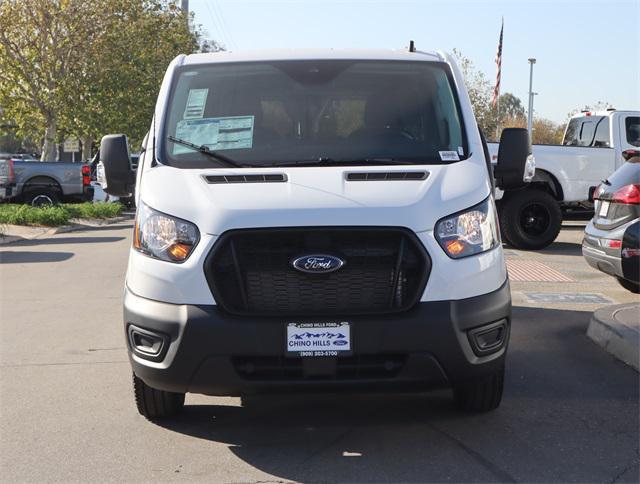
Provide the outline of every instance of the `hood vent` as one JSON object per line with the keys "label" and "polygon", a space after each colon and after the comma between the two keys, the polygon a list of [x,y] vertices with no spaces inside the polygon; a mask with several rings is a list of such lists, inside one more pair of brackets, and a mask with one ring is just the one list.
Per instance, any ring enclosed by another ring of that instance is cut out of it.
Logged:
{"label": "hood vent", "polygon": [[206,182],[210,184],[248,183],[269,183],[286,182],[288,177],[284,174],[249,174],[245,175],[207,175],[203,176]]}
{"label": "hood vent", "polygon": [[346,176],[347,181],[392,181],[401,180],[414,181],[425,180],[428,176],[428,172],[424,171],[399,171],[395,172],[355,172],[347,173]]}

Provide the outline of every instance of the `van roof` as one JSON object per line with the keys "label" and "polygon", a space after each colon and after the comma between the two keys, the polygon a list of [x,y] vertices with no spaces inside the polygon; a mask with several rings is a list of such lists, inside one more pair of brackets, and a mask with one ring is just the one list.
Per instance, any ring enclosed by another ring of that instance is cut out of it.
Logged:
{"label": "van roof", "polygon": [[611,116],[615,114],[630,115],[639,115],[640,111],[626,110],[619,110],[612,108],[605,110],[584,110],[574,114],[571,119],[575,118],[590,117],[606,117]]}
{"label": "van roof", "polygon": [[302,60],[335,59],[360,60],[392,60],[415,61],[444,61],[443,57],[437,53],[425,52],[409,52],[408,50],[376,49],[310,49],[292,48],[287,49],[252,50],[242,51],[223,51],[211,53],[190,54],[184,57],[181,64],[185,65],[224,62],[278,61],[283,60]]}

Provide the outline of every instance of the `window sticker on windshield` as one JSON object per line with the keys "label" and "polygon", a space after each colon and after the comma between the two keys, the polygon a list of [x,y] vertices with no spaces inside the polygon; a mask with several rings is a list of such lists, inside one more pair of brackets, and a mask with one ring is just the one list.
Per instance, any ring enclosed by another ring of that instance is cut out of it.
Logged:
{"label": "window sticker on windshield", "polygon": [[464,148],[460,146],[457,149],[458,153],[460,156],[464,156]]}
{"label": "window sticker on windshield", "polygon": [[[244,116],[208,118],[178,121],[175,137],[199,145],[203,145],[212,150],[216,151],[232,149],[244,149],[251,148],[253,139],[254,115]],[[172,150],[174,155],[192,152],[192,149],[175,143]]]}
{"label": "window sticker on windshield", "polygon": [[460,159],[457,151],[439,151],[439,154],[442,161],[459,161]]}
{"label": "window sticker on windshield", "polygon": [[216,145],[212,148],[216,150],[237,149],[243,149],[252,148],[254,124],[254,115],[242,116],[218,118],[213,118],[219,121],[218,139]]}
{"label": "window sticker on windshield", "polygon": [[203,89],[190,89],[183,117],[183,119],[192,119],[203,118],[208,92],[208,87]]}

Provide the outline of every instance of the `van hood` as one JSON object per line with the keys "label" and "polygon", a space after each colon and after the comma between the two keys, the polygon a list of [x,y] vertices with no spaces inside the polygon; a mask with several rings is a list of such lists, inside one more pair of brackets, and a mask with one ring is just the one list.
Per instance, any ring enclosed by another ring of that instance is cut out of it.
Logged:
{"label": "van hood", "polygon": [[[270,227],[315,226],[402,226],[417,232],[432,230],[440,218],[477,204],[489,195],[490,187],[484,159],[470,157],[466,160],[446,165],[340,166],[298,167],[184,169],[161,165],[146,169],[141,178],[140,198],[147,205],[157,210],[195,223],[201,232],[216,235],[232,229]],[[383,180],[351,181],[346,179],[349,173],[426,172],[426,180]],[[209,183],[205,176],[236,175],[265,175],[284,174],[287,181],[262,183]]]}

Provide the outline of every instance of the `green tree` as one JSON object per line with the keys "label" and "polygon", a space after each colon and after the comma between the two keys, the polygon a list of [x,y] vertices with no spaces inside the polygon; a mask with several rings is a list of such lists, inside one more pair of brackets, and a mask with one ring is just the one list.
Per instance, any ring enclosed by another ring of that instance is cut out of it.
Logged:
{"label": "green tree", "polygon": [[525,119],[525,109],[519,97],[507,92],[499,96],[499,105],[500,121],[510,118],[515,119]]}
{"label": "green tree", "polygon": [[472,61],[466,57],[457,49],[453,49],[453,54],[463,75],[477,122],[480,128],[488,139],[493,137],[496,129],[497,121],[496,113],[491,103],[493,91],[493,88],[490,82],[482,72],[478,70]]}
{"label": "green tree", "polygon": [[493,85],[486,77],[483,72],[479,71],[471,60],[466,57],[458,50],[454,48],[453,53],[462,72],[477,122],[480,128],[489,140],[496,140],[498,132],[505,127],[526,127],[526,113],[522,101],[512,93],[505,93],[500,95],[498,104],[499,116],[492,104],[493,94]]}
{"label": "green tree", "polygon": [[89,3],[82,0],[3,0],[0,5],[0,101],[5,118],[9,118],[17,127],[20,135],[44,136],[42,159],[55,159],[60,113],[64,108],[64,95],[62,86],[65,79],[72,74],[91,36],[86,31],[92,27],[92,12]]}
{"label": "green tree", "polygon": [[89,157],[92,142],[108,132],[122,132],[129,135],[134,145],[139,143],[147,129],[159,87],[167,64],[179,53],[190,53],[201,49],[204,43],[209,51],[220,48],[214,41],[206,41],[198,28],[189,31],[183,12],[174,3],[161,0],[2,0],[0,4],[0,92],[0,104],[5,114],[18,128],[18,135],[40,138],[44,135],[42,159],[56,159],[56,143],[68,135],[83,139],[83,158]]}
{"label": "green tree", "polygon": [[70,97],[68,104],[72,108],[65,111],[66,120],[65,125],[75,130],[74,134],[83,140],[83,159],[90,156],[89,149],[93,141],[110,132],[120,132],[128,135],[134,148],[138,146],[149,126],[156,98],[166,66],[179,53],[190,53],[198,49],[198,37],[188,30],[182,11],[172,4],[157,0],[134,1],[128,0],[92,0],[97,3],[102,3],[101,33],[87,50],[79,74],[72,78],[73,87],[67,91]]}
{"label": "green tree", "polygon": [[547,119],[540,118],[536,118],[533,120],[532,133],[532,142],[536,144],[540,144],[561,145],[563,136],[565,125],[555,123]]}

